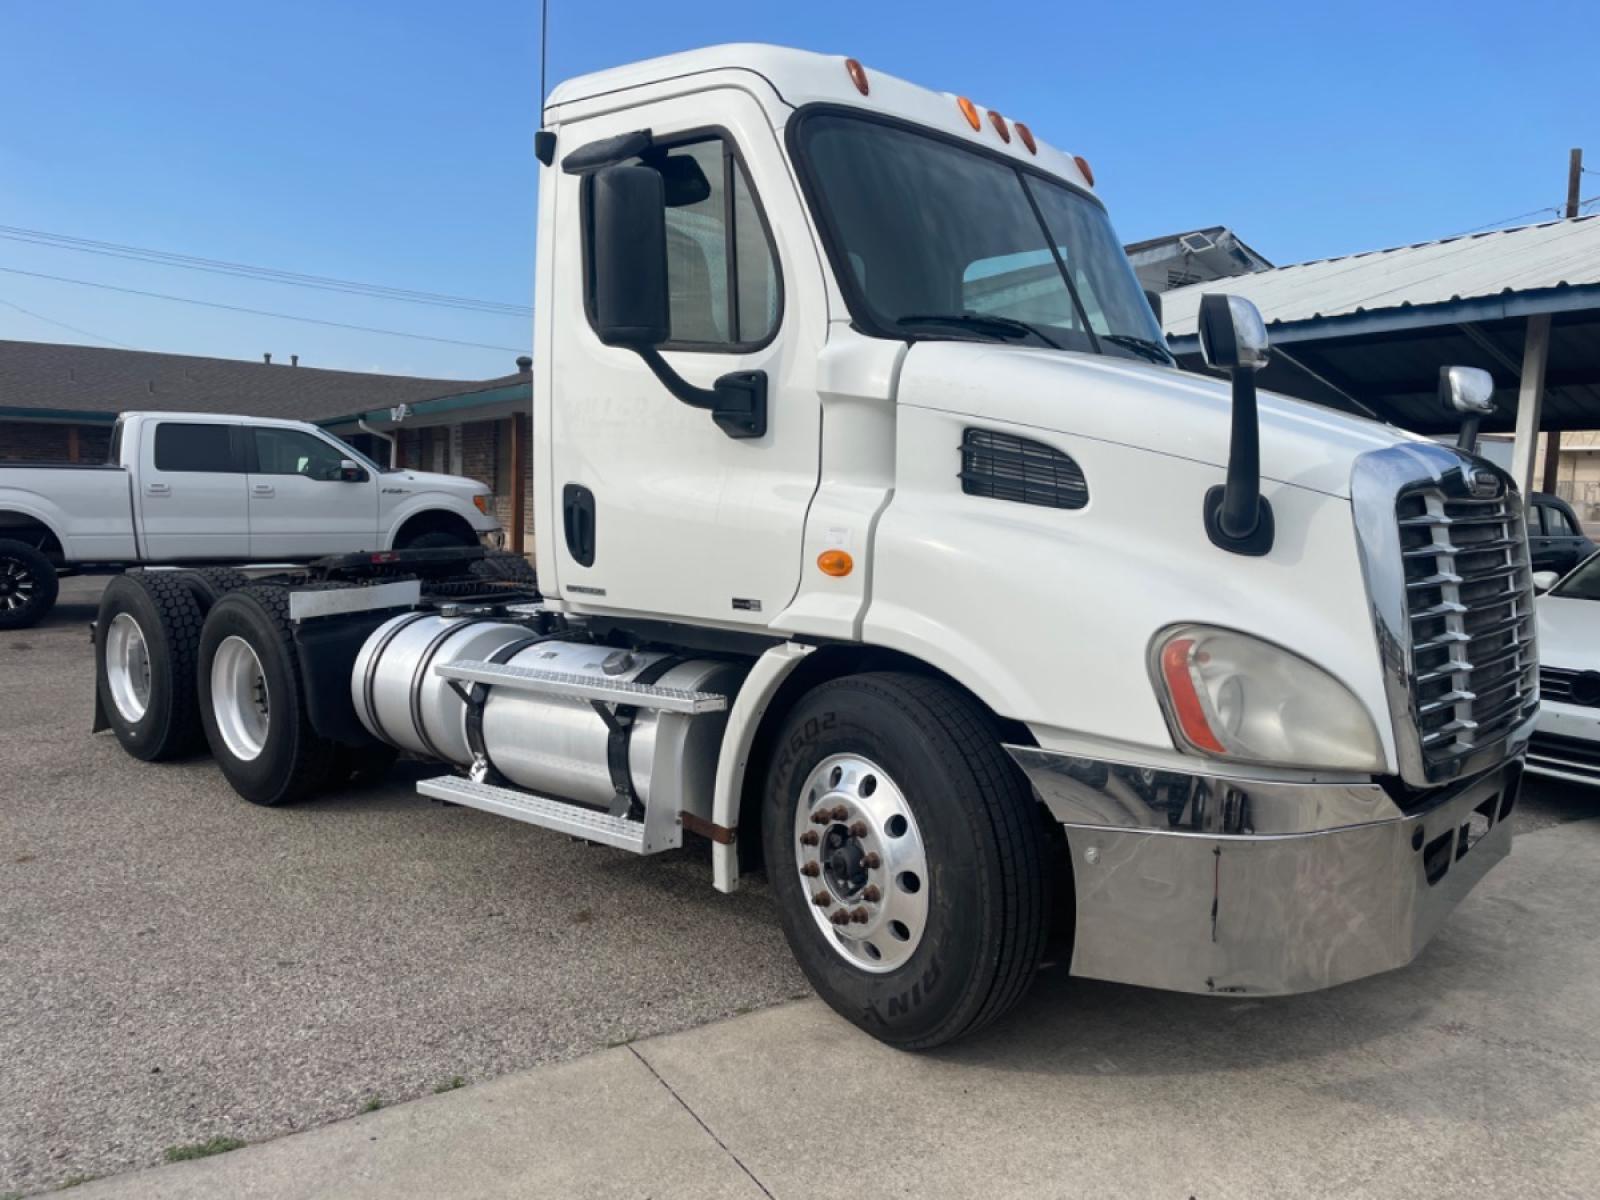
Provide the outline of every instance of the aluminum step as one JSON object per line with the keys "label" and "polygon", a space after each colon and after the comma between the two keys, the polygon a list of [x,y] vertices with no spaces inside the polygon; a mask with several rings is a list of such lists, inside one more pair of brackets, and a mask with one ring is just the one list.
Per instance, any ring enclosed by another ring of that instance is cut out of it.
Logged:
{"label": "aluminum step", "polygon": [[441,678],[505,687],[533,693],[607,703],[625,704],[641,708],[692,715],[725,710],[728,702],[725,695],[622,681],[599,676],[551,672],[513,665],[496,664],[478,660],[462,660],[436,665],[435,670]]}
{"label": "aluminum step", "polygon": [[661,844],[649,844],[645,824],[524,791],[481,783],[455,776],[442,776],[417,782],[417,791],[421,795],[492,813],[575,837],[642,855],[660,852],[681,845],[681,828],[675,822],[669,831],[678,837],[664,836]]}

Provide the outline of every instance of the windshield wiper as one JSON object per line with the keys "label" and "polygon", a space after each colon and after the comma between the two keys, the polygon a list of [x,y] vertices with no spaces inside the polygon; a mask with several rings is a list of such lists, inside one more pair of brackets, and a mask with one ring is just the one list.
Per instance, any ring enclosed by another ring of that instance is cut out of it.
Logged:
{"label": "windshield wiper", "polygon": [[1133,335],[1112,333],[1100,335],[1101,340],[1107,341],[1138,353],[1152,361],[1164,365],[1173,365],[1174,359],[1167,347],[1155,341]]}
{"label": "windshield wiper", "polygon": [[920,325],[944,325],[968,329],[977,333],[987,333],[999,337],[1021,338],[1032,337],[1055,349],[1063,348],[1057,341],[1032,324],[1009,317],[968,312],[962,313],[908,315],[898,318],[896,323],[901,326]]}

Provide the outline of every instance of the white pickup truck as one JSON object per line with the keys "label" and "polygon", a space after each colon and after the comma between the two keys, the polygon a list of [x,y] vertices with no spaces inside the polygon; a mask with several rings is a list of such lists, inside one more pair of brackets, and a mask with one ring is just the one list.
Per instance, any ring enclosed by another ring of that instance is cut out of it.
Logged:
{"label": "white pickup truck", "polygon": [[115,425],[108,462],[103,465],[0,463],[0,629],[25,627],[42,619],[56,601],[58,573],[129,565],[306,561],[333,554],[472,545],[499,534],[488,487],[464,477],[382,467],[326,432],[309,423],[212,414],[126,413]]}

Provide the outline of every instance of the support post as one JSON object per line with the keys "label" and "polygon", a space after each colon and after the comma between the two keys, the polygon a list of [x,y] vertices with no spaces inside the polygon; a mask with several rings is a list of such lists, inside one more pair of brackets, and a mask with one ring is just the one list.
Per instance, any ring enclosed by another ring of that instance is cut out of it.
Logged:
{"label": "support post", "polygon": [[69,424],[67,431],[68,461],[77,464],[80,460],[80,436],[78,426]]}
{"label": "support post", "polygon": [[1549,494],[1556,494],[1559,477],[1561,446],[1561,430],[1553,430],[1545,433],[1545,457],[1541,490]]}
{"label": "support post", "polygon": [[1533,468],[1537,447],[1549,344],[1551,316],[1545,313],[1530,316],[1527,320],[1517,408],[1512,472],[1525,500],[1531,494],[1533,482]]}
{"label": "support post", "polygon": [[511,419],[511,459],[512,465],[510,546],[517,554],[525,554],[525,511],[528,455],[527,450],[527,432],[528,416],[523,413],[515,413]]}

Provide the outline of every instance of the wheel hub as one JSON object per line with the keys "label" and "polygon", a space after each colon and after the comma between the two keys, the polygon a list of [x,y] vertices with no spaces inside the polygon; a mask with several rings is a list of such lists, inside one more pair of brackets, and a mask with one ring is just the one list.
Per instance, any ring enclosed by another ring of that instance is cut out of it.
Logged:
{"label": "wheel hub", "polygon": [[212,709],[218,731],[228,750],[241,761],[252,761],[262,753],[270,728],[270,697],[262,666],[253,648],[241,637],[229,636],[218,645],[211,668]]}
{"label": "wheel hub", "polygon": [[834,950],[855,966],[873,972],[889,972],[905,962],[919,945],[928,917],[928,873],[926,851],[906,796],[892,778],[876,764],[858,755],[833,755],[819,763],[804,780],[795,819],[796,863],[816,923]]}
{"label": "wheel hub", "polygon": [[0,560],[0,608],[12,610],[24,607],[32,597],[35,589],[35,581],[25,564],[12,559]]}
{"label": "wheel hub", "polygon": [[142,720],[149,706],[151,687],[151,663],[147,645],[141,627],[131,614],[122,611],[113,618],[107,632],[104,652],[106,679],[112,702],[123,719],[132,724]]}

